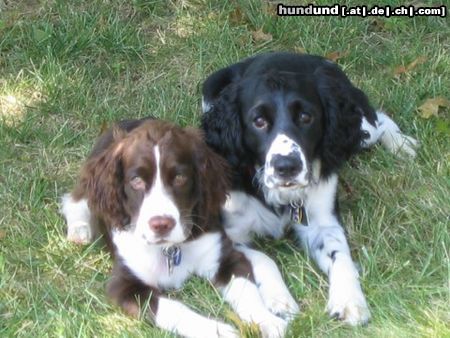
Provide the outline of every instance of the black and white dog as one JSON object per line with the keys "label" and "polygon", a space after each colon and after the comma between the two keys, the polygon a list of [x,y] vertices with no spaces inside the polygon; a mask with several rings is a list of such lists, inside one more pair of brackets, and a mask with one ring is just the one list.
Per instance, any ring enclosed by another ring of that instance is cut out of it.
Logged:
{"label": "black and white dog", "polygon": [[401,133],[398,127],[386,114],[372,109],[365,94],[353,85],[337,65],[319,56],[284,53],[268,53],[249,58],[214,73],[207,78],[203,86],[203,107],[202,127],[205,131],[207,143],[217,152],[226,158],[234,172],[233,187],[225,206],[225,214],[227,234],[236,242],[249,242],[251,233],[281,237],[287,224],[292,224],[303,245],[329,279],[329,296],[327,310],[331,316],[339,318],[352,325],[363,324],[369,320],[370,312],[359,282],[359,275],[350,255],[350,251],[340,219],[337,202],[338,170],[344,162],[361,149],[379,141],[393,152],[403,151],[414,157],[417,141]]}

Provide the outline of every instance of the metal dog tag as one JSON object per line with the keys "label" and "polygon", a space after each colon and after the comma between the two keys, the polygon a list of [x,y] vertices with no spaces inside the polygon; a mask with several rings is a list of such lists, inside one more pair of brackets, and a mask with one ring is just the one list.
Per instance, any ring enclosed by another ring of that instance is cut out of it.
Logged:
{"label": "metal dog tag", "polygon": [[291,202],[290,204],[291,208],[290,213],[291,217],[291,221],[297,223],[301,223],[303,216],[302,207],[303,209],[303,201],[300,201],[300,204],[296,202]]}
{"label": "metal dog tag", "polygon": [[167,266],[169,275],[172,274],[174,266],[178,266],[180,264],[181,260],[181,249],[177,246],[169,246],[171,247],[166,247],[162,249],[163,254],[166,258]]}

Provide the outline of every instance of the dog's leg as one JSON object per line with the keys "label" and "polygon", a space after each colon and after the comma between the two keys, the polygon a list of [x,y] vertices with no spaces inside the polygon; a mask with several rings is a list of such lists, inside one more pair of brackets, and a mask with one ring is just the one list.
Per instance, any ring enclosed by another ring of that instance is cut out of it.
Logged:
{"label": "dog's leg", "polygon": [[231,190],[223,209],[224,215],[225,230],[229,238],[235,243],[245,244],[251,242],[252,235],[256,234],[261,236],[266,235],[276,238],[280,238],[284,232],[284,224],[282,220],[262,204],[259,200],[252,196],[241,191],[235,191]]}
{"label": "dog's leg", "polygon": [[158,301],[157,311],[154,317],[154,321],[157,326],[164,329],[175,333],[184,337],[201,338],[238,338],[239,336],[238,332],[231,326],[213,319],[210,319],[199,314],[190,309],[185,305],[180,302],[166,298],[161,297]]}
{"label": "dog's leg", "polygon": [[363,147],[369,147],[377,142],[381,142],[388,150],[395,154],[399,154],[403,153],[413,157],[417,156],[415,150],[418,146],[418,141],[413,138],[402,133],[397,124],[389,117],[384,113],[380,111],[376,111],[377,119],[375,122],[375,126],[369,123],[367,119],[363,117],[361,128],[366,134],[366,137],[363,143]]}
{"label": "dog's leg", "polygon": [[322,180],[315,186],[310,188],[305,205],[308,221],[308,226],[296,225],[296,230],[304,246],[309,254],[316,262],[322,271],[328,275],[329,281],[329,296],[327,308],[330,315],[338,318],[352,325],[364,324],[368,322],[370,314],[365,298],[360,285],[358,272],[352,260],[344,231],[338,219],[335,208],[336,191],[338,182],[336,174],[326,180]]}
{"label": "dog's leg", "polygon": [[62,198],[60,211],[66,219],[67,227],[67,240],[80,244],[87,244],[93,241],[97,233],[95,226],[90,223],[91,219],[91,214],[86,199],[75,200],[71,194],[65,194]]}
{"label": "dog's leg", "polygon": [[224,256],[214,280],[215,285],[221,290],[224,298],[243,321],[249,323],[254,323],[259,326],[261,333],[264,338],[275,338],[284,337],[288,322],[270,312],[265,305],[254,279],[251,263],[243,253],[231,248],[231,242],[229,249]]}
{"label": "dog's leg", "polygon": [[238,338],[239,336],[236,330],[230,325],[203,316],[190,309],[181,302],[161,296],[158,290],[146,285],[128,274],[129,273],[120,266],[116,266],[113,271],[113,275],[108,284],[108,295],[116,304],[120,306],[125,313],[136,318],[144,317],[150,320],[158,327],[184,337],[201,338]]}
{"label": "dog's leg", "polygon": [[255,280],[262,298],[266,306],[272,313],[285,319],[290,320],[298,314],[300,310],[298,304],[291,295],[285,283],[277,266],[273,260],[263,253],[249,248],[245,246],[237,246],[236,249],[244,254],[251,263]]}

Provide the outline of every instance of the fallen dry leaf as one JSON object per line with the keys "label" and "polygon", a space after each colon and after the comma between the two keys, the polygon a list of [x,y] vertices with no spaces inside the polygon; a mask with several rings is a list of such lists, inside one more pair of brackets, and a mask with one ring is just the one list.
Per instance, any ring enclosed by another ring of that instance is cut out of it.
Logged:
{"label": "fallen dry leaf", "polygon": [[349,53],[349,51],[342,51],[344,52],[334,51],[336,52],[331,52],[325,55],[326,58],[334,62],[335,62],[340,59],[348,55]]}
{"label": "fallen dry leaf", "polygon": [[302,47],[296,47],[298,46],[294,47],[294,51],[301,54],[305,54],[306,53],[306,49]]}
{"label": "fallen dry leaf", "polygon": [[424,63],[425,61],[426,63],[427,58],[423,56],[417,58],[406,66],[399,66],[394,69],[393,74],[396,76],[406,73],[412,70],[419,65]]}
{"label": "fallen dry leaf", "polygon": [[370,30],[373,31],[384,31],[385,29],[385,22],[382,20],[378,18],[373,18],[369,23]]}
{"label": "fallen dry leaf", "polygon": [[239,6],[237,6],[229,15],[229,20],[232,24],[239,25],[244,24],[247,22],[247,18],[246,17]]}
{"label": "fallen dry leaf", "polygon": [[6,237],[6,232],[4,231],[0,231],[0,240]]}
{"label": "fallen dry leaf", "polygon": [[428,119],[432,116],[438,116],[439,108],[442,107],[450,108],[450,101],[443,97],[437,97],[426,100],[419,108],[418,106],[419,114],[422,118]]}
{"label": "fallen dry leaf", "polygon": [[264,13],[270,16],[275,19],[278,19],[279,17],[277,14],[277,4],[269,2],[265,2],[262,8]]}
{"label": "fallen dry leaf", "polygon": [[264,33],[261,27],[259,30],[250,32],[252,33],[253,40],[256,42],[267,42],[272,41],[273,37],[270,33]]}
{"label": "fallen dry leaf", "polygon": [[399,76],[399,75],[407,72],[407,68],[404,66],[399,66],[394,69],[393,73],[395,76]]}

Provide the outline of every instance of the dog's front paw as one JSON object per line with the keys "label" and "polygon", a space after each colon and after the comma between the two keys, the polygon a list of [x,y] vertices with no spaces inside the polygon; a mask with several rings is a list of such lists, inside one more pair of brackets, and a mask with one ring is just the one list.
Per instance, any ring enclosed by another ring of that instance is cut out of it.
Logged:
{"label": "dog's front paw", "polygon": [[419,142],[415,139],[403,133],[398,126],[392,119],[382,112],[378,111],[377,114],[378,120],[376,129],[379,134],[377,137],[386,148],[395,154],[402,155],[407,155],[411,157],[416,157],[416,150],[419,146]]}
{"label": "dog's front paw", "polygon": [[260,289],[260,293],[267,308],[270,312],[284,319],[289,321],[293,319],[300,311],[299,306],[295,300],[291,295],[288,290],[281,290],[275,287],[265,287]]}
{"label": "dog's front paw", "polygon": [[370,312],[364,295],[360,285],[358,273],[350,257],[347,254],[337,253],[330,272],[329,279],[329,298],[327,308],[328,313],[333,317],[341,320],[350,325],[366,325],[370,318]]}
{"label": "dog's front paw", "polygon": [[91,243],[94,239],[94,235],[91,228],[90,224],[89,224],[85,222],[75,222],[77,223],[70,224],[68,225],[67,238],[68,240],[77,244],[87,244]]}
{"label": "dog's front paw", "polygon": [[405,154],[411,157],[416,157],[416,149],[420,146],[417,140],[407,135],[403,134],[399,129],[395,131],[386,131],[381,138],[382,144],[392,152],[395,154]]}
{"label": "dog's front paw", "polygon": [[274,315],[270,315],[272,316],[263,321],[258,324],[263,338],[280,338],[284,337],[288,324],[288,322]]}
{"label": "dog's front paw", "polygon": [[363,293],[359,284],[358,279],[352,280],[340,281],[344,283],[335,283],[330,284],[329,297],[327,308],[328,313],[332,317],[343,321],[348,324],[353,326],[358,325],[363,325],[367,324],[370,318],[370,312]]}
{"label": "dog's front paw", "polygon": [[327,310],[330,316],[337,319],[341,320],[350,325],[354,326],[359,325],[363,325],[367,324],[370,318],[370,312],[368,308],[367,304],[364,298],[347,299],[345,300],[342,299],[336,300],[330,298],[327,306]]}

